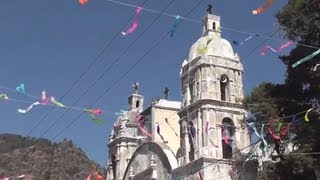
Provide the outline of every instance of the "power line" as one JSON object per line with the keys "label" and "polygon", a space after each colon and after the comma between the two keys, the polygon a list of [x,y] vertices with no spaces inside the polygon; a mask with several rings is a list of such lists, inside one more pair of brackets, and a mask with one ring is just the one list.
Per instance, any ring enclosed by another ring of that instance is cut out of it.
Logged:
{"label": "power line", "polygon": [[[98,98],[95,102],[90,105],[92,105],[96,103],[104,96],[119,82],[143,59],[146,56],[164,39],[170,34],[170,31],[169,31],[157,41],[153,44],[153,45],[138,61],[125,73],[115,82],[114,82],[112,86],[106,90],[105,91],[103,95],[99,97]],[[84,113],[81,113],[72,121],[64,128],[53,138],[50,140],[53,140],[57,138],[59,136],[68,128],[80,118]],[[202,2],[204,0],[202,0],[198,2],[193,9],[192,9],[185,15],[187,16],[193,12]]]}
{"label": "power line", "polygon": [[[158,15],[140,35],[129,45],[115,61],[113,61],[111,65],[106,69],[104,71],[98,78],[94,80],[90,87],[86,89],[86,91],[80,95],[78,99],[72,104],[74,104],[81,100],[80,96],[81,97],[82,97],[87,94],[92,87],[110,70],[113,66],[116,63],[120,60],[122,56],[126,54],[129,49],[134,46],[139,39],[145,34],[148,29],[150,29],[153,24],[159,19],[161,14],[159,15]],[[43,135],[47,132],[49,131],[49,129],[53,127],[57,122],[57,121],[61,119],[67,111],[66,111],[47,129]],[[172,0],[163,11],[164,12],[177,0]],[[82,112],[81,115],[83,114]]]}
{"label": "power line", "polygon": [[[254,48],[253,49],[253,50],[248,53],[244,58],[248,57],[249,56],[254,52],[261,46],[267,42],[267,41],[271,39],[265,39],[264,41],[259,44]],[[303,11],[305,11],[308,7],[307,5],[306,7],[302,9],[300,13],[289,21],[288,21],[287,25],[288,24],[293,21],[294,21],[299,17],[301,16]],[[282,28],[278,27],[278,29],[273,32],[270,36],[271,37],[272,37]],[[314,1],[310,4],[311,5]]]}
{"label": "power line", "polygon": [[[250,32],[243,31],[232,28],[226,27],[222,27],[221,25],[221,29],[223,29],[239,33],[244,34],[251,35],[255,35],[265,39],[277,41],[284,42],[289,42],[287,41],[276,38],[272,38],[274,37],[267,36],[260,34],[258,34]],[[105,0],[107,1],[121,5],[127,6],[130,7],[138,7],[138,6],[126,3],[120,2],[113,0]],[[318,47],[301,43],[293,42],[295,44],[306,47],[316,49],[320,49],[320,47]],[[181,16],[180,18],[190,22],[197,23],[201,23],[200,21],[191,19]],[[161,13],[160,12],[155,10],[149,9],[143,9],[146,11],[153,13],[159,14]],[[166,14],[161,14],[169,17],[175,17],[177,16],[173,14],[169,14],[165,13]]]}
{"label": "power line", "polygon": [[[268,39],[258,45],[244,57],[244,59],[252,54],[255,50],[266,42],[268,41]],[[301,16],[303,11],[307,9],[307,7],[306,7],[300,12],[302,13],[300,13],[289,21],[288,23],[295,20],[300,16]],[[207,86],[206,87],[205,89],[200,91],[200,93],[204,92],[206,90],[214,84],[216,82],[213,82]],[[228,70],[223,74],[226,74],[231,69],[238,65],[239,62],[240,64],[240,61],[238,61],[235,65],[230,68],[228,68]],[[271,34],[271,36],[275,35],[280,29],[280,26],[276,31]],[[177,114],[177,112],[175,112],[171,114],[167,119],[169,119],[175,114]],[[162,121],[164,122],[160,123],[160,125],[164,123],[166,121]],[[312,4],[314,1],[311,3]],[[188,70],[189,72],[189,69]]]}
{"label": "power line", "polygon": [[[62,97],[59,101],[62,101],[65,96],[77,85],[87,72],[89,72],[94,65],[98,63],[98,60],[104,52],[116,39],[121,33],[123,29],[127,26],[134,17],[135,16],[131,16],[129,19],[121,28],[111,40],[108,44],[106,40],[104,47],[103,47],[99,52],[87,69],[80,75],[79,79],[76,80],[73,84]],[[49,114],[50,113],[55,109],[55,107],[46,113],[46,114],[30,131],[26,136],[28,136],[39,126],[42,121],[44,121]],[[142,6],[149,0],[145,0],[141,5]]]}

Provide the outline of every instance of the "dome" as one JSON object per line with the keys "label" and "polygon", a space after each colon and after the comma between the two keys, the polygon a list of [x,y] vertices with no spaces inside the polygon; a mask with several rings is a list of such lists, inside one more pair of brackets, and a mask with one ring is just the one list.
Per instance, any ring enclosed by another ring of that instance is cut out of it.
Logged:
{"label": "dome", "polygon": [[[227,58],[236,59],[234,54],[233,49],[230,43],[226,40],[214,35],[209,36],[201,37],[198,41],[193,44],[190,50],[189,57],[189,61],[199,56],[203,55],[202,53],[209,55],[218,56]],[[209,43],[207,48],[206,51],[202,52],[200,51],[206,48],[206,44]]]}

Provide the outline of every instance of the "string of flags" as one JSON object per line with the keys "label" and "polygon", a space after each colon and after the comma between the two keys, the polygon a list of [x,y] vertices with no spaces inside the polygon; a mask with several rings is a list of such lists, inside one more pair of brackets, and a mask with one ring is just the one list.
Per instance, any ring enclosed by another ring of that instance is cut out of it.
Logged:
{"label": "string of flags", "polygon": [[274,52],[276,53],[280,53],[283,49],[289,47],[292,43],[293,42],[289,41],[288,42],[282,45],[277,49],[279,50],[275,50],[273,47],[269,46],[266,46],[262,49],[261,54],[263,56],[265,56],[268,49],[269,49]]}
{"label": "string of flags", "polygon": [[[157,11],[144,8],[130,4],[116,1],[112,0],[107,0],[107,1],[118,4],[131,7],[136,7],[136,12],[134,21],[130,28],[125,32],[120,32],[125,36],[134,32],[137,28],[139,24],[139,21],[138,16],[141,12],[143,9],[150,12],[155,13],[161,14],[172,17],[176,17],[172,28],[170,31],[170,37],[174,37],[179,24],[181,19],[188,20],[192,22],[199,22],[194,20],[193,20],[177,15],[173,15],[165,13],[162,13]],[[282,52],[281,51],[281,50],[291,45],[293,43],[290,41],[286,41],[286,43],[284,44],[277,50],[270,46],[265,46],[262,50],[260,55],[265,56],[268,49],[276,53]],[[272,4],[274,0],[266,0],[262,6],[254,10],[252,10],[252,14],[257,15],[255,14],[260,14],[266,10]],[[294,68],[303,63],[311,59],[320,53],[320,49],[318,49],[318,50],[308,56],[305,57],[293,64],[292,67]],[[245,42],[249,40],[254,36],[261,36],[256,34],[255,35],[251,35],[242,42],[239,42],[235,40],[232,41],[234,45],[238,45],[242,46]],[[203,54],[207,52],[208,47],[206,46],[202,48],[197,49],[199,54]],[[314,48],[318,48],[316,47],[299,43],[295,43],[295,44],[307,47]],[[88,1],[89,0],[79,0],[80,5],[85,5]],[[230,27],[225,29],[230,29],[231,31]],[[207,42],[207,46],[209,42]],[[239,32],[241,31],[236,31]]]}
{"label": "string of flags", "polygon": [[[60,102],[56,101],[55,97],[51,96],[47,96],[46,90],[41,92],[41,97],[40,101],[30,102],[31,104],[27,108],[23,109],[18,108],[18,113],[20,113],[25,114],[29,112],[35,107],[40,105],[45,106],[49,105],[58,107],[63,108],[75,109],[84,111],[88,113],[91,118],[93,122],[100,124],[104,124],[104,121],[95,116],[100,115],[102,114],[102,110],[98,108],[94,109],[90,109],[73,107],[67,106]],[[24,84],[20,84],[16,89],[16,92],[20,94],[27,95],[25,86]],[[10,100],[18,102],[28,102],[30,101],[23,101],[10,98],[5,94],[0,94],[0,99],[7,100],[11,101]],[[11,90],[10,88],[6,88],[4,89]],[[5,87],[1,86],[0,89]],[[30,95],[28,96],[33,97],[35,96],[30,96]]]}
{"label": "string of flags", "polygon": [[245,40],[241,42],[234,40],[232,42],[235,46],[240,45],[241,47],[244,43],[248,41],[255,36],[260,36],[258,35],[250,35],[250,36],[245,39]]}

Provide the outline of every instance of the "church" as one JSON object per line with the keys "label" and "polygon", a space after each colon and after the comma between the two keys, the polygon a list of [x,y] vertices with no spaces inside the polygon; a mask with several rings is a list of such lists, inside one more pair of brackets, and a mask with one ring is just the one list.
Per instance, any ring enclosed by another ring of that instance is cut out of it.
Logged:
{"label": "church", "polygon": [[202,19],[202,35],[191,47],[188,57],[183,61],[180,73],[182,102],[167,100],[168,89],[165,90],[166,98],[154,100],[149,107],[144,108],[144,96],[139,94],[138,83],[134,83],[134,92],[128,97],[129,109],[120,113],[114,124],[107,145],[109,149],[107,167],[107,180],[191,180],[236,180],[237,174],[235,157],[239,152],[244,153],[249,152],[250,137],[244,124],[247,113],[242,105],[243,93],[243,67],[238,54],[234,53],[232,46],[227,40],[221,38],[220,17],[209,13]]}

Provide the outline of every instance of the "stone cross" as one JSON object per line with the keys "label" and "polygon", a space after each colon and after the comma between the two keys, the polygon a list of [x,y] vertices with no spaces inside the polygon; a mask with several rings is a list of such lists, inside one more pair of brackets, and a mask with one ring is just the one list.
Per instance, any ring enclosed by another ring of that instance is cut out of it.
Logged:
{"label": "stone cross", "polygon": [[168,87],[165,87],[164,93],[165,97],[165,99],[168,99],[169,90]]}
{"label": "stone cross", "polygon": [[208,14],[212,14],[212,10],[213,6],[210,4],[209,3],[207,10]]}
{"label": "stone cross", "polygon": [[133,85],[134,90],[134,94],[138,94],[138,89],[139,83],[135,82]]}

